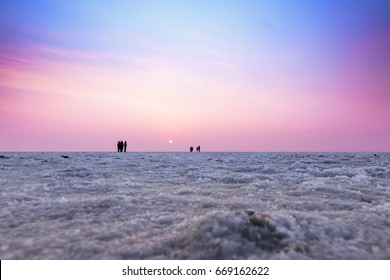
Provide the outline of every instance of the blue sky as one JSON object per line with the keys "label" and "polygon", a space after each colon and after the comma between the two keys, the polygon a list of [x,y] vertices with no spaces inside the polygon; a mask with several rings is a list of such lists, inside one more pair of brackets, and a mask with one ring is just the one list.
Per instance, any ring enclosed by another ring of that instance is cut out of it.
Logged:
{"label": "blue sky", "polygon": [[[133,150],[182,151],[193,142],[201,143],[210,150],[259,151],[297,151],[390,150],[390,133],[387,121],[390,116],[389,77],[390,71],[390,2],[381,0],[279,1],[20,1],[1,1],[0,50],[0,128],[9,133],[0,140],[0,150],[85,150],[90,138],[100,139],[88,148],[95,150],[110,150],[113,142],[126,137]],[[28,135],[32,139],[27,144],[19,140]]]}

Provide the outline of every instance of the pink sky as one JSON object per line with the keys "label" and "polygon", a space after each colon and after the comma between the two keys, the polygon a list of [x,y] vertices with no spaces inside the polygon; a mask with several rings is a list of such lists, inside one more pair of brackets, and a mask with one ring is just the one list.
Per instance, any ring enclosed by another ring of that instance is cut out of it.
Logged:
{"label": "pink sky", "polygon": [[[128,151],[187,151],[190,146],[202,145],[202,151],[390,151],[390,58],[390,40],[388,24],[368,24],[354,28],[353,20],[348,28],[320,38],[312,30],[300,30],[306,19],[274,19],[277,29],[270,24],[261,26],[238,11],[235,19],[233,10],[225,10],[225,17],[192,16],[200,25],[189,25],[179,16],[166,25],[149,23],[139,27],[135,22],[125,22],[124,27],[119,29],[109,25],[89,29],[80,21],[81,31],[72,25],[64,30],[52,23],[33,26],[10,18],[0,31],[0,151],[115,151],[117,140],[128,140]],[[323,22],[319,19],[311,24],[338,29],[329,22]]]}

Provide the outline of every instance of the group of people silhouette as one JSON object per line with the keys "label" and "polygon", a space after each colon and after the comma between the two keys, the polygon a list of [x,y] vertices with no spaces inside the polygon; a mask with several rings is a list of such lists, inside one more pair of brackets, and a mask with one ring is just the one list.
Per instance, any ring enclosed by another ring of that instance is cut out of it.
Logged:
{"label": "group of people silhouette", "polygon": [[[117,151],[120,152],[126,152],[127,148],[127,141],[125,141],[123,142],[122,140],[117,142]],[[202,147],[198,146],[196,148],[197,153],[198,152],[200,152],[200,148]],[[192,151],[193,153],[194,149],[191,145],[190,150],[191,153]]]}
{"label": "group of people silhouette", "polygon": [[117,146],[118,152],[126,152],[127,148],[127,141],[118,141]]}
{"label": "group of people silhouette", "polygon": [[[196,146],[196,151],[199,152],[200,152],[200,146],[198,146],[197,148]],[[190,152],[193,152],[194,149],[191,145],[190,150]]]}

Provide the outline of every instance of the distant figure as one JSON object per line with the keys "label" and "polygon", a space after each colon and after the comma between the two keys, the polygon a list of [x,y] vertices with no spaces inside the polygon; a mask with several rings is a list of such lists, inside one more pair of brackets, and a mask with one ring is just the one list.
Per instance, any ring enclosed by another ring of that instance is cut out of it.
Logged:
{"label": "distant figure", "polygon": [[125,141],[124,144],[124,152],[126,152],[127,148],[127,141]]}
{"label": "distant figure", "polygon": [[120,141],[118,141],[117,145],[117,149],[119,153],[120,151]]}
{"label": "distant figure", "polygon": [[124,145],[123,141],[120,141],[119,144],[119,152],[123,152],[123,149]]}
{"label": "distant figure", "polygon": [[197,152],[200,152],[200,147],[199,145],[196,149]]}
{"label": "distant figure", "polygon": [[190,150],[190,152],[193,152],[193,147],[191,145]]}

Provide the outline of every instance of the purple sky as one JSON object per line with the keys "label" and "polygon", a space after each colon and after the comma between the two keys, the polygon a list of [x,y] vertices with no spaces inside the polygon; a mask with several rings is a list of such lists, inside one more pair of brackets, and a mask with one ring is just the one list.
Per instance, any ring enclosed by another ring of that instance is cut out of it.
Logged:
{"label": "purple sky", "polygon": [[0,136],[0,151],[115,151],[117,140],[128,140],[128,151],[187,151],[190,146],[202,145],[202,151],[390,151],[390,1],[333,0],[321,1],[117,1],[6,1],[0,2]]}

